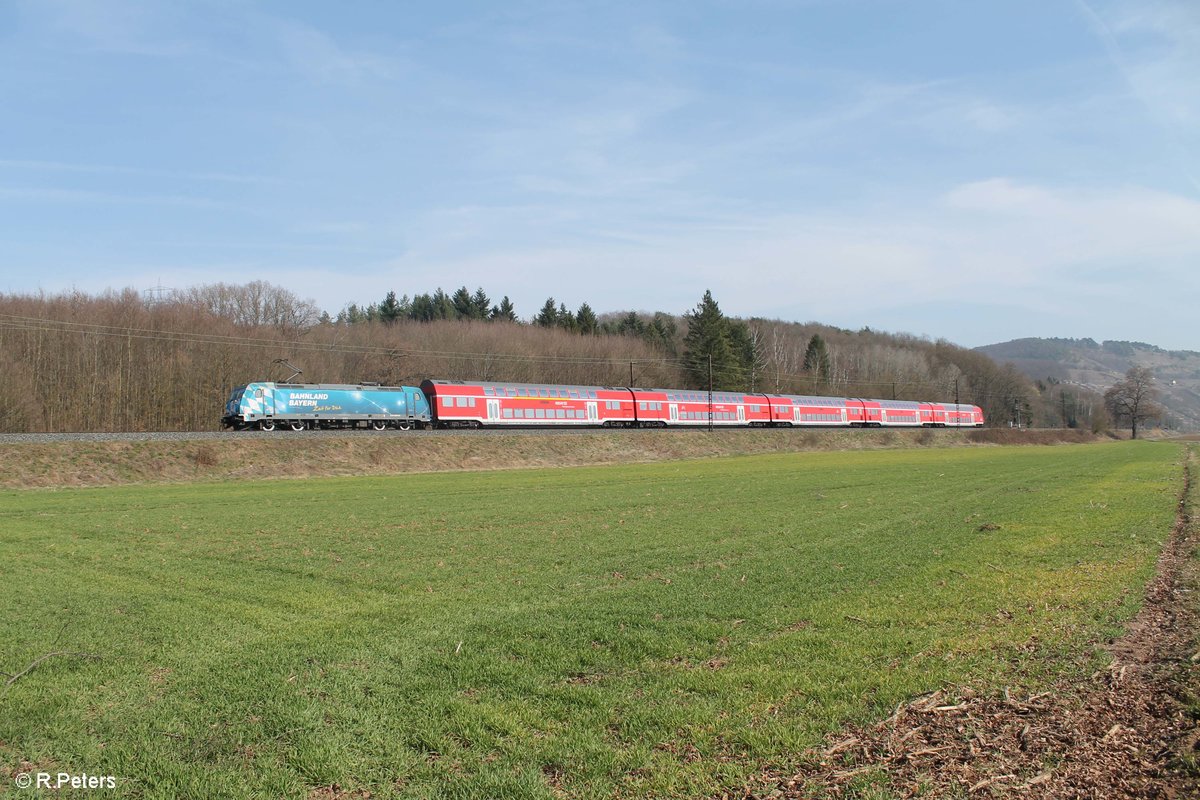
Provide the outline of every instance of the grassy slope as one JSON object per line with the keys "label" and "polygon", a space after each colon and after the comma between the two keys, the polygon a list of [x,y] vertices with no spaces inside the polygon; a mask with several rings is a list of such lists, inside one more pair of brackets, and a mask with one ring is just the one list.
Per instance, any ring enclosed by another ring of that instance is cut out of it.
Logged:
{"label": "grassy slope", "polygon": [[572,796],[708,795],[767,766],[787,767],[799,752],[845,721],[884,716],[899,700],[951,682],[996,687],[1092,667],[1092,643],[1112,634],[1137,605],[1161,539],[1171,527],[1178,481],[1177,444],[1118,443],[1050,448],[924,450],[778,455],[637,466],[1,494],[0,669],[12,673],[54,648],[97,652],[102,661],[54,658],[0,695],[0,764],[117,775],[122,796],[301,796],[321,785],[368,788],[377,796],[549,796],[557,786]]}
{"label": "grassy slope", "polygon": [[1083,431],[986,429],[969,431],[917,429],[850,430],[846,429],[776,429],[768,430],[666,431],[618,430],[527,436],[487,431],[464,435],[375,435],[367,431],[330,436],[309,436],[280,432],[270,436],[220,440],[63,442],[0,445],[0,488],[56,488],[150,483],[397,474],[401,473],[630,463],[807,450],[939,447],[967,444],[1052,444],[1095,440]]}

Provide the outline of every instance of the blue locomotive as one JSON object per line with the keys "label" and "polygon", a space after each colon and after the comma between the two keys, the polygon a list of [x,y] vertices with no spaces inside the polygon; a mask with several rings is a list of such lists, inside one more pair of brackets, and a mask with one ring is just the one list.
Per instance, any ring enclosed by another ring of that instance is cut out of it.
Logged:
{"label": "blue locomotive", "polygon": [[378,431],[390,428],[406,430],[416,427],[428,427],[431,421],[430,409],[425,396],[419,388],[407,386],[383,386],[375,384],[304,384],[256,382],[232,389],[221,420],[223,426],[237,430],[254,429],[271,431],[284,426],[296,431],[317,428],[349,428],[368,427]]}

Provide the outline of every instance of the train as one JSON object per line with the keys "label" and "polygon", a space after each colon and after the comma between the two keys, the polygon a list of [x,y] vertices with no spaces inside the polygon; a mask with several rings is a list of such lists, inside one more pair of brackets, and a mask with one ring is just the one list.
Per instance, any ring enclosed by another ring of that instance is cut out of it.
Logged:
{"label": "train", "polygon": [[958,403],[912,401],[699,390],[440,380],[426,379],[418,386],[384,386],[377,384],[307,384],[252,382],[232,390],[220,421],[225,429],[248,430],[367,428],[379,431],[436,428],[600,427],[604,428],[897,427],[984,427],[984,414],[978,406]]}

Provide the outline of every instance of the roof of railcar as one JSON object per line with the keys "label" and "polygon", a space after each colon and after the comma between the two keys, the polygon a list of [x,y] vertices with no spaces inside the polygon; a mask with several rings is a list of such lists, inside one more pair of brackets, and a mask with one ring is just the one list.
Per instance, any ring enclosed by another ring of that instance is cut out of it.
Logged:
{"label": "roof of railcar", "polygon": [[786,399],[792,402],[793,404],[815,406],[840,407],[845,407],[847,403],[847,398],[824,396],[809,396],[776,394],[769,397]]}
{"label": "roof of railcar", "polygon": [[527,383],[511,381],[460,381],[427,379],[421,385],[429,384],[435,388],[454,387],[505,388],[530,389],[561,389],[581,391],[629,391],[624,387],[564,384]]}
{"label": "roof of railcar", "polygon": [[918,410],[923,403],[915,401],[886,400],[879,399],[865,401],[879,404],[882,409],[889,409]]}
{"label": "roof of railcar", "polygon": [[271,386],[278,389],[353,391],[414,391],[419,390],[414,386],[402,386],[382,385],[370,383],[354,384],[314,384],[281,383],[266,381],[255,381],[245,386]]}
{"label": "roof of railcar", "polygon": [[[683,389],[675,388],[670,389],[662,388],[634,388],[635,392],[671,395],[695,395],[702,398],[698,402],[707,402],[708,390]],[[749,397],[761,397],[761,395],[743,392],[721,391],[713,390],[712,394],[714,403],[742,402],[742,398]],[[682,402],[697,402],[685,400]],[[728,399],[717,399],[719,398],[730,398]]]}

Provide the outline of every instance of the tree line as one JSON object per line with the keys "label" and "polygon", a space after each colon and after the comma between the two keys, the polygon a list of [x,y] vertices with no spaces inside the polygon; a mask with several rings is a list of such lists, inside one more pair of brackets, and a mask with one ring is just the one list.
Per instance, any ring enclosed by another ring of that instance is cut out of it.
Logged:
{"label": "tree line", "polygon": [[432,293],[416,294],[411,298],[406,294],[398,299],[394,291],[389,291],[381,301],[363,306],[351,303],[339,312],[336,318],[331,319],[327,314],[319,320],[325,324],[333,323],[348,325],[376,322],[388,325],[401,321],[430,322],[441,320],[464,320],[518,322],[514,306],[507,296],[495,305],[481,287],[472,293],[465,286],[451,294],[446,293],[441,287]]}
{"label": "tree line", "polygon": [[[991,424],[1105,426],[1120,414],[1116,407],[1071,387],[1032,383],[1010,366],[944,341],[807,323],[727,317],[710,291],[683,315],[626,311],[596,314],[586,302],[573,312],[551,297],[528,323],[520,322],[510,302],[491,303],[483,291],[438,292],[395,301],[396,318],[387,297],[369,314],[350,305],[334,319],[313,302],[267,283],[215,284],[190,288],[156,300],[134,291],[0,296],[0,431],[206,430],[216,427],[225,397],[233,386],[256,380],[281,380],[289,376],[273,362],[282,357],[302,367],[302,382],[413,383],[425,377],[707,389],[721,390],[961,402],[981,405]],[[410,315],[430,303],[455,312],[427,319]]]}
{"label": "tree line", "polygon": [[[473,292],[464,286],[450,294],[440,287],[430,293],[397,296],[395,291],[389,291],[382,300],[364,305],[348,304],[334,318],[326,313],[319,316],[318,321],[324,324],[352,325],[376,323],[387,325],[407,321],[427,323],[442,320],[484,322],[523,323],[509,297],[505,295],[498,303],[493,303],[486,291],[480,286]],[[660,311],[646,317],[634,311],[600,316],[585,300],[575,311],[551,296],[527,322],[532,325],[543,328],[558,329],[581,335],[612,335],[642,338],[674,356],[678,326],[674,316]]]}

